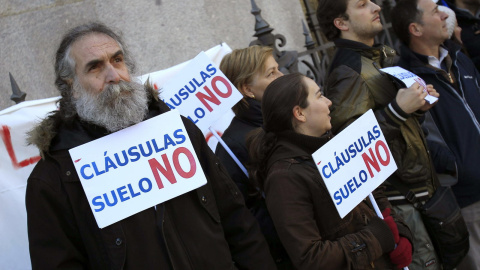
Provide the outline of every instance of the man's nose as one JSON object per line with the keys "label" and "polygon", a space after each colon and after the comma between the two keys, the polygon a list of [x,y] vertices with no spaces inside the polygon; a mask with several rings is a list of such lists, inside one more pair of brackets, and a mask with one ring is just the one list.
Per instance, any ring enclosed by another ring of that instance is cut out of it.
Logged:
{"label": "man's nose", "polygon": [[106,82],[111,84],[115,84],[119,83],[121,78],[119,72],[111,65],[107,65],[106,76]]}
{"label": "man's nose", "polygon": [[445,20],[449,17],[447,13],[442,11],[443,15],[442,13],[443,17],[442,15],[443,19],[444,20]]}

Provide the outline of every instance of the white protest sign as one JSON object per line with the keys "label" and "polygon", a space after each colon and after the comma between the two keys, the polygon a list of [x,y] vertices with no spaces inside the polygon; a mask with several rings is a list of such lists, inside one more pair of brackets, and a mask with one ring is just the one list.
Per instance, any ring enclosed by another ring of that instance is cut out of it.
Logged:
{"label": "white protest sign", "polygon": [[337,135],[312,155],[314,160],[340,216],[343,218],[375,189],[382,183],[397,169],[396,165],[386,141],[372,110],[369,110],[363,115]]}
{"label": "white protest sign", "polygon": [[135,125],[69,150],[72,159],[95,218],[99,227],[102,228],[158,204],[178,196],[206,184],[206,179],[178,111],[173,110]]}
{"label": "white protest sign", "polygon": [[[425,81],[421,78],[415,74],[409,71],[397,66],[393,66],[395,67],[391,67],[380,69],[380,70],[393,76],[400,80],[405,84],[407,88],[414,84],[416,82],[417,82],[422,86],[424,87],[424,91],[427,91],[427,88]],[[427,92],[427,96],[424,99],[431,104],[432,104],[438,100],[438,99],[439,98],[432,96]]]}
{"label": "white protest sign", "polygon": [[160,89],[160,95],[164,102],[172,109],[178,109],[182,115],[188,118],[192,121],[204,132],[217,120],[229,111],[243,96],[212,61],[208,57],[203,51],[183,68],[176,76],[172,78],[164,85]]}

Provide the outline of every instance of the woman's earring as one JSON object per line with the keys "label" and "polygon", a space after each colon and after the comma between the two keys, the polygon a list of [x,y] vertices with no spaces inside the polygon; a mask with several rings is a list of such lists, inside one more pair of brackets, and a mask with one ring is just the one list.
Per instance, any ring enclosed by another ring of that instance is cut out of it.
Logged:
{"label": "woman's earring", "polygon": [[253,99],[255,99],[255,97],[253,93],[251,97]]}

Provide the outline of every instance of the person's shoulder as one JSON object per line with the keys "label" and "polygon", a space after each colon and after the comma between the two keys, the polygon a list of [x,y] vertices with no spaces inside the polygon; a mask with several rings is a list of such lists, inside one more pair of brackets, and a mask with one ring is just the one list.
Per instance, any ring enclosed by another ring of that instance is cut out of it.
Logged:
{"label": "person's shoulder", "polygon": [[[50,187],[51,189],[59,191],[61,189],[62,175],[62,170],[61,163],[69,162],[70,155],[67,150],[61,150],[46,154],[41,160],[39,160],[30,174],[29,179],[28,177],[27,185],[35,184],[36,185],[45,185]],[[63,168],[65,175],[72,174],[71,168]]]}
{"label": "person's shoulder", "polygon": [[336,69],[344,67],[348,67],[349,68],[353,71],[360,74],[361,73],[362,63],[361,58],[361,54],[356,51],[346,48],[338,48],[332,61],[332,63],[330,67],[330,73],[334,73]]}
{"label": "person's shoulder", "polygon": [[[181,116],[181,118],[186,130],[190,136],[201,136],[203,139],[203,134],[193,121],[188,118]],[[189,138],[192,140],[193,140],[193,138]]]}

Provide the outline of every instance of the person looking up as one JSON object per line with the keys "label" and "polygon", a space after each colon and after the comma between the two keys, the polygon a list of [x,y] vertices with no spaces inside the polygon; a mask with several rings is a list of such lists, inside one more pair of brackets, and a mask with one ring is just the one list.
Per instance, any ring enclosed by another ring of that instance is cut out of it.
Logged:
{"label": "person looking up", "polygon": [[[263,94],[267,86],[275,79],[283,75],[280,71],[277,63],[272,54],[273,48],[255,45],[246,48],[234,50],[223,58],[220,64],[220,69],[242,94],[243,98],[232,109],[235,115],[230,124],[223,134],[222,139],[245,168],[249,159],[247,149],[245,144],[246,136],[249,132],[261,126],[263,122],[260,106]],[[274,226],[258,188],[241,169],[222,145],[218,143],[215,152],[226,168],[228,173],[242,192],[247,207],[256,218],[269,245],[271,253],[279,269],[292,269],[291,263],[279,239]]]}
{"label": "person looking up", "polygon": [[312,80],[299,73],[285,75],[275,80],[267,88],[262,99],[263,126],[252,132],[247,140],[251,161],[250,174],[264,191],[267,205],[279,235],[296,269],[393,269],[397,266],[402,267],[410,264],[412,248],[410,241],[411,235],[407,226],[391,212],[391,207],[381,188],[375,191],[374,195],[385,216],[385,222],[376,216],[368,201],[364,200],[342,219],[338,213],[311,155],[331,139],[330,107],[333,103],[324,96],[318,85]]}

